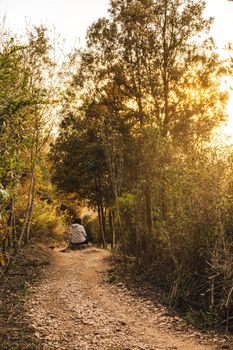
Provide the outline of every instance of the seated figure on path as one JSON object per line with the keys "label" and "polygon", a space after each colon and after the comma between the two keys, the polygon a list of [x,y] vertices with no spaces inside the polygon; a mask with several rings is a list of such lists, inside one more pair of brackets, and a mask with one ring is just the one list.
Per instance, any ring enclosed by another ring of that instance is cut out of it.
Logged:
{"label": "seated figure on path", "polygon": [[76,249],[80,249],[83,245],[88,243],[87,235],[86,231],[84,227],[81,223],[81,219],[80,218],[76,218],[71,225],[69,230],[70,236],[70,248],[74,250]]}

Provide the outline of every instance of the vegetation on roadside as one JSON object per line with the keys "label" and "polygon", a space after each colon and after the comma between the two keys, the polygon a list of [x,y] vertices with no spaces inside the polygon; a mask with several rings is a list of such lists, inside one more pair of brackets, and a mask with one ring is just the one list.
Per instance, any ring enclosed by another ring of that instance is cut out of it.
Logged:
{"label": "vegetation on roadside", "polygon": [[47,249],[42,245],[36,243],[27,245],[26,249],[18,254],[11,266],[8,273],[1,282],[0,287],[0,350],[38,350],[42,349],[41,341],[35,336],[33,327],[25,316],[25,308],[27,304],[27,299],[30,294],[30,288],[39,281],[42,271],[50,262],[50,254],[48,248]]}
{"label": "vegetation on roadside", "polygon": [[0,274],[4,273],[16,254],[29,239],[50,234],[61,235],[64,230],[65,212],[60,211],[61,201],[57,195],[50,181],[50,170],[51,166],[48,157],[49,145],[54,137],[54,127],[58,109],[59,91],[57,84],[58,67],[52,58],[53,49],[50,43],[48,30],[43,26],[27,29],[27,37],[21,38],[4,31],[3,25],[0,34],[0,157]]}
{"label": "vegetation on roadside", "polygon": [[[233,238],[233,184],[232,147],[215,142],[214,132],[226,119],[226,106],[228,95],[222,88],[222,79],[232,74],[232,61],[221,61],[209,32],[212,22],[203,16],[205,5],[202,0],[110,0],[109,18],[98,19],[87,31],[87,48],[73,53],[59,71],[51,55],[52,47],[45,27],[33,28],[24,41],[2,33],[0,52],[0,233],[0,265],[6,266],[12,255],[35,235],[41,236],[46,232],[62,233],[64,220],[75,215],[80,205],[92,208],[98,215],[98,230],[95,218],[87,221],[95,240],[105,247],[110,243],[113,250],[123,253],[125,270],[127,268],[127,256],[134,257],[133,274],[143,274],[144,279],[157,286],[165,292],[170,306],[179,308],[189,315],[202,314],[214,324],[223,324],[227,331],[233,330]],[[59,132],[53,135],[54,120],[60,120]]]}
{"label": "vegetation on roadside", "polygon": [[87,48],[78,54],[78,63],[66,91],[60,132],[51,151],[51,159],[53,163],[53,182],[64,191],[77,194],[77,198],[84,200],[91,206],[97,208],[103,246],[110,242],[113,249],[123,252],[127,266],[127,256],[135,256],[134,273],[142,273],[145,279],[158,286],[166,292],[168,303],[189,313],[199,311],[224,324],[226,330],[232,330],[233,301],[232,226],[232,148],[214,142],[214,132],[226,118],[227,93],[222,90],[222,79],[231,72],[231,62],[221,61],[209,32],[212,21],[203,17],[204,1],[133,0],[125,1],[111,0],[109,11],[110,17],[99,19],[89,29],[87,35]]}

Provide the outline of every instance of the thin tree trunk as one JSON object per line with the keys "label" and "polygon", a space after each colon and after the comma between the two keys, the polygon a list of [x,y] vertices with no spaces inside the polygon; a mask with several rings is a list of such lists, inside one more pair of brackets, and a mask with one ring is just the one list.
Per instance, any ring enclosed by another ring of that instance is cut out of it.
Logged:
{"label": "thin tree trunk", "polygon": [[136,212],[137,213],[135,217],[134,218],[135,233],[136,247],[136,257],[135,266],[137,269],[140,265],[142,254],[142,244],[141,229],[138,224],[137,219],[138,218],[140,217],[140,210],[137,209]]}
{"label": "thin tree trunk", "polygon": [[168,2],[169,1],[165,0],[164,9],[164,15],[163,36],[163,70],[162,74],[163,78],[163,85],[164,105],[164,112],[163,131],[163,135],[166,137],[168,133],[169,115],[169,78],[168,67],[169,63],[168,58],[169,54],[168,49],[168,45],[166,36],[167,32],[167,12]]}
{"label": "thin tree trunk", "polygon": [[27,243],[29,241],[30,237],[31,222],[33,207],[34,207],[35,193],[35,183],[36,185],[35,172],[33,175],[32,183],[32,187],[31,200],[29,210],[28,221],[26,231],[26,237],[25,242]]}
{"label": "thin tree trunk", "polygon": [[30,233],[31,223],[32,213],[34,205],[35,195],[35,191],[36,179],[35,170],[37,158],[39,151],[39,127],[40,126],[36,125],[36,131],[35,148],[34,159],[32,159],[33,163],[32,163],[33,165],[31,177],[32,184],[31,191],[31,199],[29,209],[28,221],[26,231],[26,242],[28,242],[30,238]]}
{"label": "thin tree trunk", "polygon": [[[104,240],[105,242],[106,232],[106,226],[105,213],[103,205],[102,197],[100,193],[100,209],[102,220],[103,230],[104,236]],[[106,242],[105,243],[106,245]]]}
{"label": "thin tree trunk", "polygon": [[24,222],[21,233],[19,238],[18,243],[19,249],[22,245],[23,241],[25,238],[25,234],[27,231],[28,225],[30,221],[31,213],[32,199],[33,195],[34,179],[33,181],[34,175],[34,170],[33,168],[33,173],[31,173],[30,183],[28,195],[28,200],[26,213]]}
{"label": "thin tree trunk", "polygon": [[152,198],[151,191],[151,187],[149,182],[147,182],[147,184],[145,186],[145,195],[146,209],[146,213],[148,232],[149,236],[148,239],[151,240],[153,236],[154,232],[153,215]]}
{"label": "thin tree trunk", "polygon": [[14,216],[14,196],[11,201],[9,219],[8,223],[9,231],[8,238],[9,242],[9,246],[14,247],[15,241],[15,235],[14,228],[15,230],[14,224],[15,220]]}
{"label": "thin tree trunk", "polygon": [[103,248],[106,248],[106,244],[105,235],[103,223],[102,209],[100,204],[96,205],[98,206],[98,216],[100,228],[101,233],[101,237],[103,246]]}
{"label": "thin tree trunk", "polygon": [[126,249],[126,245],[125,236],[123,232],[122,224],[121,220],[119,204],[117,198],[116,201],[116,211],[118,224],[119,226],[120,236],[122,240],[123,249],[124,265],[125,271],[127,271],[127,262]]}
{"label": "thin tree trunk", "polygon": [[98,234],[97,240],[99,243],[100,239],[103,244],[102,235],[102,224],[101,219],[100,208],[99,204],[97,204],[98,218],[99,225],[100,231],[100,237],[99,235],[99,231]]}
{"label": "thin tree trunk", "polygon": [[31,151],[31,167],[30,182],[28,196],[28,200],[26,214],[22,230],[19,239],[18,243],[19,247],[21,247],[24,240],[27,243],[30,237],[30,234],[31,220],[33,208],[35,195],[35,185],[36,181],[35,174],[36,165],[37,157],[39,149],[39,126],[37,125],[34,127],[36,128],[35,132],[34,139]]}
{"label": "thin tree trunk", "polygon": [[111,249],[114,250],[116,246],[116,235],[115,231],[114,216],[114,212],[111,207],[109,210],[109,222],[111,233],[111,238],[112,236],[111,243]]}
{"label": "thin tree trunk", "polygon": [[13,232],[12,230],[13,234],[13,244],[14,254],[18,253],[17,252],[17,238],[16,223],[16,219],[14,211],[13,213]]}
{"label": "thin tree trunk", "polygon": [[99,223],[100,227],[102,242],[104,248],[106,248],[105,230],[104,223],[105,225],[104,212],[100,187],[100,184],[97,178],[95,178],[95,184],[97,200],[98,216]]}

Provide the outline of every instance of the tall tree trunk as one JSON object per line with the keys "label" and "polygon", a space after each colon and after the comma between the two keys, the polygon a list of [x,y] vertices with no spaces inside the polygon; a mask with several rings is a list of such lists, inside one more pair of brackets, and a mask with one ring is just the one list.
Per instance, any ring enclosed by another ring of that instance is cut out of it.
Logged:
{"label": "tall tree trunk", "polygon": [[105,212],[102,199],[102,197],[100,194],[100,207],[102,220],[103,226],[104,237],[106,237],[106,225]]}
{"label": "tall tree trunk", "polygon": [[169,56],[168,45],[166,35],[167,37],[167,19],[168,13],[167,15],[168,7],[168,0],[165,0],[164,7],[164,14],[163,35],[163,69],[162,73],[163,81],[163,88],[164,106],[164,110],[163,131],[163,137],[167,137],[168,133],[169,115],[169,75],[168,71],[169,61]]}
{"label": "tall tree trunk", "polygon": [[23,242],[23,241],[28,242],[30,235],[31,220],[35,194],[35,181],[36,183],[35,175],[36,163],[38,154],[39,146],[39,130],[38,126],[36,126],[35,135],[34,134],[34,139],[31,151],[31,167],[30,182],[28,196],[28,200],[26,213],[24,222],[23,226],[18,242],[19,247],[21,247]]}
{"label": "tall tree trunk", "polygon": [[18,242],[19,249],[21,247],[24,240],[28,238],[24,236],[27,232],[28,226],[30,222],[32,210],[33,196],[35,195],[33,194],[34,188],[34,168],[33,166],[30,180],[30,182],[28,196],[28,201],[27,206],[26,213],[23,226],[21,232]]}
{"label": "tall tree trunk", "polygon": [[98,214],[98,218],[100,227],[102,242],[104,248],[106,248],[105,230],[105,223],[104,212],[102,196],[101,191],[99,178],[95,178],[95,185],[97,202]]}
{"label": "tall tree trunk", "polygon": [[[169,72],[169,49],[167,36],[168,18],[168,0],[165,0],[164,5],[164,13],[163,34],[162,32],[163,38],[163,69],[162,73],[163,81],[163,89],[164,111],[164,116],[162,134],[165,142],[167,138],[169,133],[170,114],[169,111],[169,81],[170,77]],[[166,179],[164,174],[162,177],[162,186],[160,194],[162,220],[166,220],[167,215],[166,194]]]}
{"label": "tall tree trunk", "polygon": [[123,249],[124,265],[125,271],[127,271],[127,263],[126,246],[126,241],[125,236],[123,231],[121,218],[119,205],[118,198],[117,196],[116,201],[116,213],[118,225],[120,233],[120,236],[122,241]]}
{"label": "tall tree trunk", "polygon": [[28,222],[26,230],[26,242],[28,242],[30,238],[31,221],[34,204],[35,198],[35,194],[36,178],[36,174],[35,174],[37,158],[39,151],[39,124],[38,126],[36,122],[36,133],[35,146],[34,159],[32,159],[32,165],[33,163],[31,178],[32,183],[31,194],[31,198],[30,205],[29,209]]}
{"label": "tall tree trunk", "polygon": [[30,238],[31,222],[33,209],[34,205],[35,195],[35,183],[36,185],[35,172],[33,175],[32,183],[32,187],[31,198],[29,210],[28,217],[28,221],[26,229],[26,235],[25,240],[26,244],[28,242]]}
{"label": "tall tree trunk", "polygon": [[153,236],[154,232],[153,214],[152,197],[151,191],[151,187],[149,181],[148,181],[145,186],[145,197],[146,209],[146,213],[148,232],[148,236],[149,234],[148,240],[151,240]]}
{"label": "tall tree trunk", "polygon": [[15,198],[13,197],[11,201],[10,208],[9,218],[8,223],[9,232],[8,236],[9,244],[11,247],[15,248],[15,221],[14,206]]}
{"label": "tall tree trunk", "polygon": [[105,235],[104,226],[103,222],[102,209],[100,204],[97,205],[98,209],[98,219],[101,233],[101,237],[103,246],[103,248],[106,248],[106,244]]}
{"label": "tall tree trunk", "polygon": [[111,248],[112,250],[115,249],[116,245],[116,236],[114,220],[114,212],[112,208],[110,208],[109,211],[109,222],[111,233]]}

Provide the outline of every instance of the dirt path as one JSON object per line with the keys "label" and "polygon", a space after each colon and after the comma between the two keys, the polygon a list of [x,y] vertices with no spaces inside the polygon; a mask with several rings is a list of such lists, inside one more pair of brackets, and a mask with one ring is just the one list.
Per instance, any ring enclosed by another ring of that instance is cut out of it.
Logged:
{"label": "dirt path", "polygon": [[42,341],[43,349],[92,350],[103,350],[107,349],[116,350],[171,350],[175,349],[182,350],[212,350],[217,348],[204,343],[205,339],[198,333],[185,333],[182,328],[176,327],[176,332],[173,326],[177,319],[170,317],[170,321],[165,309],[160,305],[156,306],[151,302],[134,296],[122,286],[114,286],[101,283],[101,272],[107,268],[105,258],[110,254],[106,251],[94,248],[89,248],[85,250],[65,253],[59,252],[54,253],[53,263],[46,271],[43,279],[38,286],[34,286],[28,303],[27,316],[35,331],[35,335]]}

